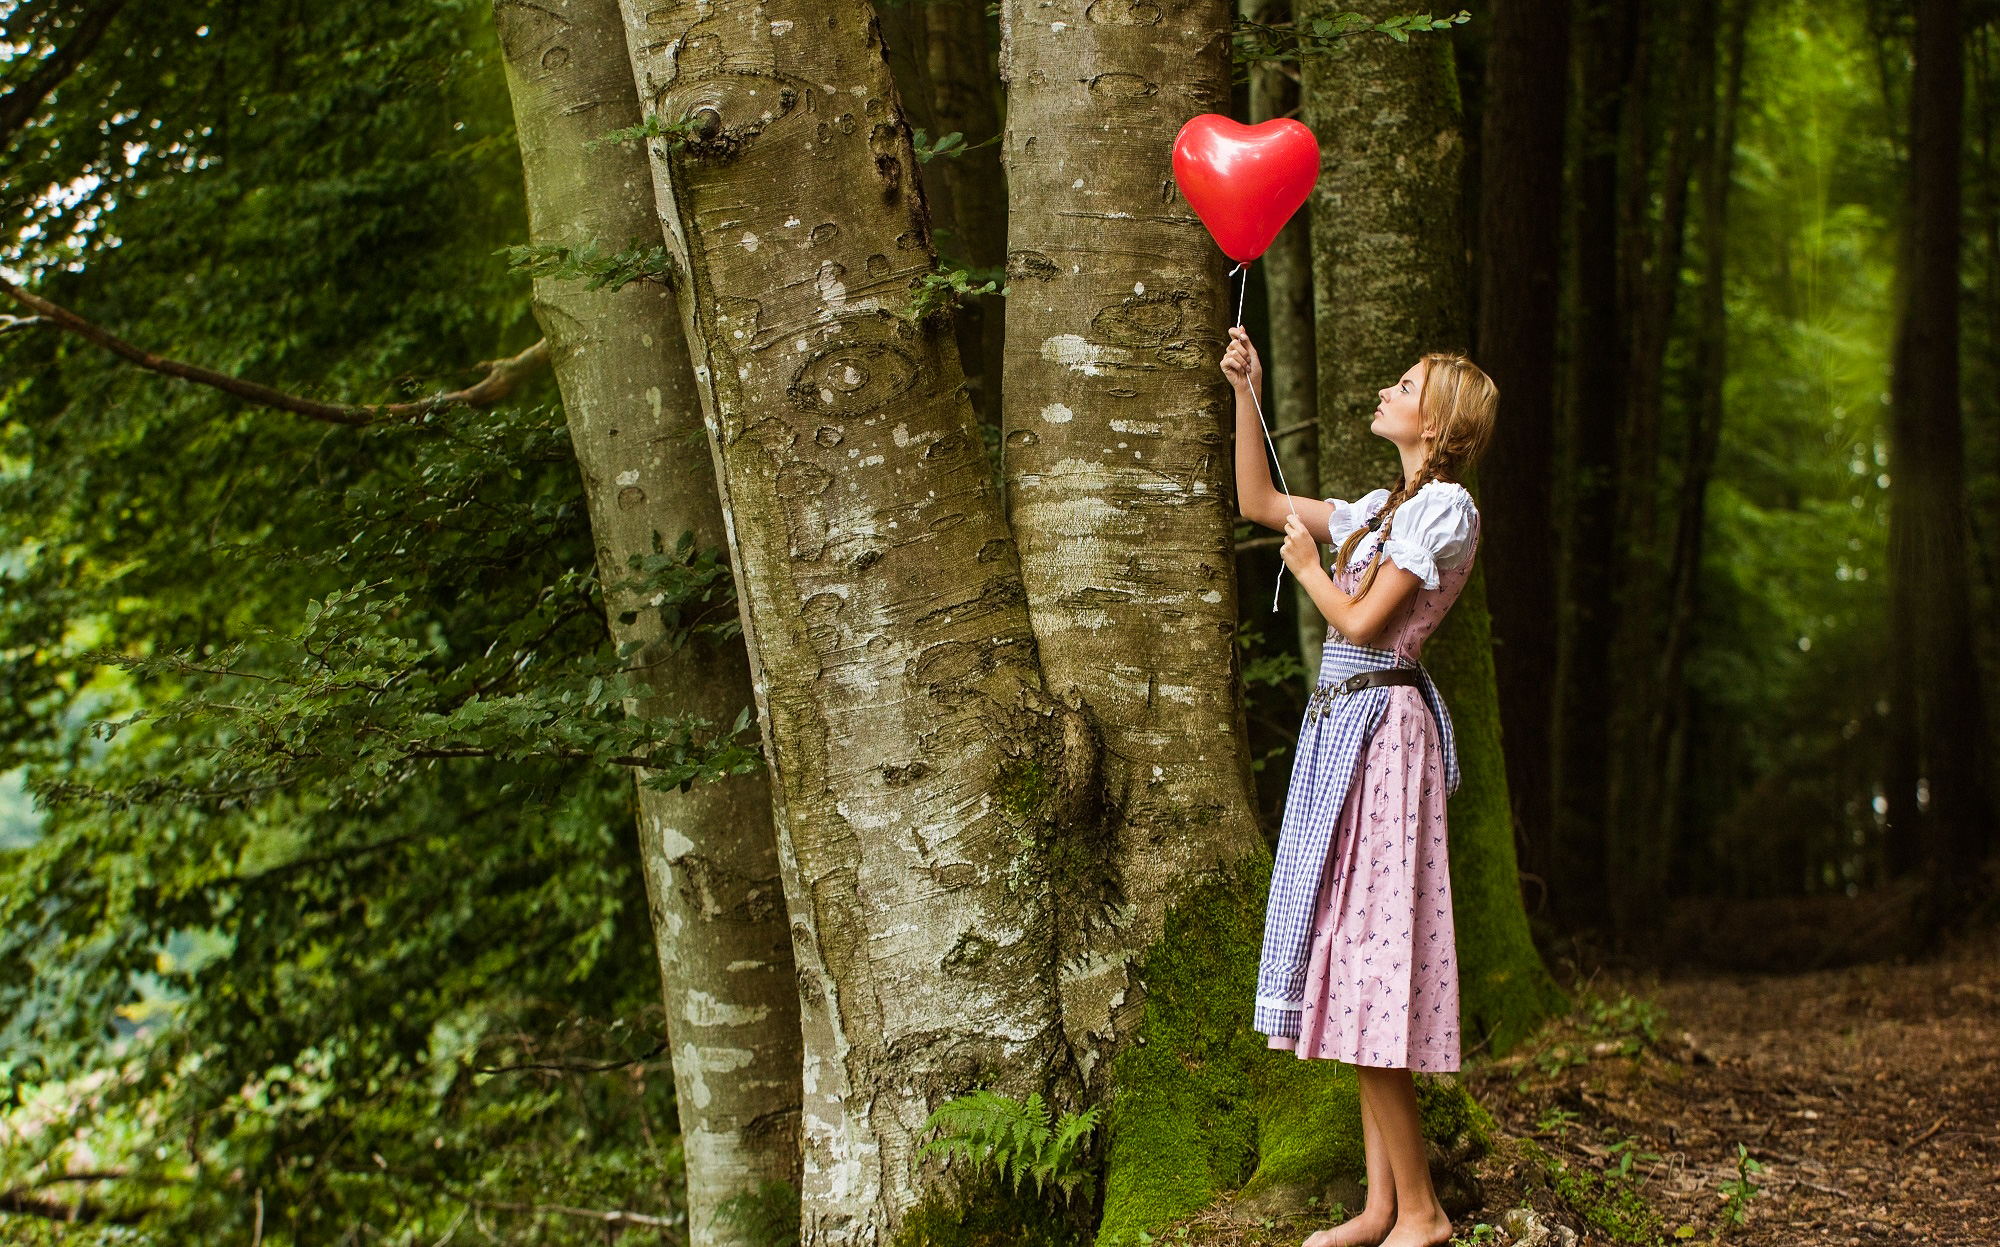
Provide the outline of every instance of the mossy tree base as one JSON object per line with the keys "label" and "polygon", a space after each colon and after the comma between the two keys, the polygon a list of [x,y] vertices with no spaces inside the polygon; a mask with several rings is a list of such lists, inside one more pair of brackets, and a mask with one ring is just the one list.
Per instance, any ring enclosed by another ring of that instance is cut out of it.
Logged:
{"label": "mossy tree base", "polygon": [[[1250,1024],[1271,863],[1265,859],[1191,894],[1170,916],[1164,937],[1142,965],[1147,1008],[1138,1039],[1118,1057],[1114,1070],[1100,1247],[1135,1241],[1139,1234],[1200,1212],[1234,1191],[1239,1199],[1303,1207],[1309,1197],[1351,1198],[1366,1170],[1357,1089],[1353,1068],[1334,1062],[1305,1061],[1270,1048]],[[1419,1096],[1426,1136],[1440,1142],[1447,1172],[1484,1148],[1492,1124],[1455,1077],[1420,1079]]]}

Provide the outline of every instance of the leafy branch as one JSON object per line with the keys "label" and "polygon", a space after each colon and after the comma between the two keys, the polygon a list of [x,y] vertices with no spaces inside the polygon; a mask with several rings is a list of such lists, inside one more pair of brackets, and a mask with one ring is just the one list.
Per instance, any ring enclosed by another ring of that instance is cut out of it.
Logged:
{"label": "leafy branch", "polygon": [[[361,584],[309,604],[304,624],[286,637],[267,633],[212,655],[183,651],[162,656],[90,655],[146,684],[195,690],[131,717],[94,723],[93,734],[107,741],[144,722],[170,755],[171,766],[143,768],[137,778],[98,785],[47,781],[34,786],[44,805],[78,800],[136,805],[168,799],[218,806],[279,787],[305,786],[356,802],[371,801],[427,764],[456,759],[585,761],[644,769],[646,787],[669,789],[756,770],[761,758],[748,705],[724,728],[692,714],[645,716],[630,708],[653,694],[643,668],[626,665],[643,645],[629,641],[614,657],[597,642],[557,663],[553,648],[562,634],[601,629],[601,599],[593,577],[571,572],[474,661],[452,662],[438,640],[407,635],[394,625],[411,605],[406,595],[374,596],[381,586]],[[638,578],[667,602],[675,584],[690,585],[689,599],[718,598],[727,571],[692,557]],[[679,642],[703,629],[718,633],[735,626],[730,622],[684,622]],[[524,688],[513,687],[538,659],[551,667]]]}
{"label": "leafy branch", "polygon": [[1004,297],[1010,293],[1010,287],[1001,284],[1002,271],[958,268],[924,274],[913,280],[911,301],[905,314],[912,322],[920,322],[934,316],[944,315],[960,306],[968,298],[996,294]]}
{"label": "leafy branch", "polygon": [[663,139],[669,147],[683,145],[698,136],[694,118],[686,118],[673,122],[663,122],[656,113],[646,117],[640,125],[614,130],[584,144],[585,150],[594,152],[606,146],[636,141],[642,142],[653,139]]}
{"label": "leafy branch", "polygon": [[634,239],[623,251],[607,254],[600,242],[592,240],[576,247],[546,244],[510,245],[494,253],[507,256],[510,269],[538,279],[584,280],[588,292],[606,288],[615,292],[634,282],[652,282],[671,289],[674,278],[674,265],[663,244],[649,247]]}
{"label": "leafy branch", "polygon": [[1269,24],[1238,17],[1232,24],[1233,56],[1237,64],[1271,61],[1294,61],[1304,56],[1324,53],[1343,40],[1360,34],[1382,34],[1400,43],[1407,43],[1411,34],[1441,31],[1471,21],[1471,14],[1466,9],[1441,18],[1427,13],[1394,16],[1380,20],[1352,11],[1302,22]]}
{"label": "leafy branch", "polygon": [[943,157],[956,159],[971,151],[997,144],[1001,136],[997,134],[977,144],[966,144],[962,132],[955,131],[942,136],[933,143],[929,141],[925,129],[919,128],[914,132],[912,140],[914,152],[919,163],[927,163],[934,158]]}

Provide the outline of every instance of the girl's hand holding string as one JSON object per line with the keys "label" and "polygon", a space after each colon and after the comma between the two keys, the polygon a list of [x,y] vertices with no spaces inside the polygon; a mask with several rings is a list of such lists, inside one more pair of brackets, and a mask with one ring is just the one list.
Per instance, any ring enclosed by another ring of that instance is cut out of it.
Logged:
{"label": "girl's hand holding string", "polygon": [[1319,560],[1318,544],[1298,515],[1287,515],[1284,525],[1285,538],[1280,551],[1284,564],[1303,585],[1315,574],[1325,579],[1325,571]]}
{"label": "girl's hand holding string", "polygon": [[1261,394],[1262,371],[1260,359],[1244,327],[1237,326],[1229,328],[1230,342],[1221,360],[1221,368],[1235,390],[1241,393]]}

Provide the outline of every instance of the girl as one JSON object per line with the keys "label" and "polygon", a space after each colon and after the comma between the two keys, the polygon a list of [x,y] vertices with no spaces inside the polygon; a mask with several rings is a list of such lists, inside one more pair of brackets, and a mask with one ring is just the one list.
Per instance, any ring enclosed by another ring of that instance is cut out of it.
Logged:
{"label": "girl", "polygon": [[[1449,716],[1417,655],[1468,579],[1479,534],[1479,514],[1459,478],[1490,438],[1497,401],[1495,384],[1462,354],[1429,353],[1379,395],[1370,430],[1397,446],[1403,473],[1395,491],[1379,489],[1352,503],[1284,495],[1273,487],[1254,403],[1262,368],[1245,331],[1238,327],[1220,365],[1237,393],[1236,483],[1241,514],[1285,533],[1282,558],[1330,624],[1320,675],[1300,733],[1273,874],[1254,1021],[1272,1048],[1293,1050],[1300,1059],[1337,1059],[1357,1066],[1368,1177],[1366,1204],[1359,1216],[1307,1238],[1305,1247],[1436,1247],[1453,1233],[1429,1178],[1411,1071],[1456,1071],[1460,1064],[1456,962],[1446,847],[1446,798],[1459,779]],[[1337,547],[1331,576],[1320,564],[1316,542]]]}

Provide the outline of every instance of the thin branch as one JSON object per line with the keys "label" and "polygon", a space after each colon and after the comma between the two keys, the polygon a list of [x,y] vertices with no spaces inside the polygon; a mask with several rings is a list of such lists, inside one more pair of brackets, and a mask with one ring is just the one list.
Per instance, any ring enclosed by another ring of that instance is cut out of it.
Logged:
{"label": "thin branch", "polygon": [[495,1210],[544,1214],[554,1214],[602,1222],[609,1228],[635,1227],[674,1230],[678,1225],[674,1219],[621,1211],[605,1211],[550,1204],[537,1204],[476,1200],[467,1200],[469,1204]]}
{"label": "thin branch", "polygon": [[565,1062],[561,1061],[533,1062],[494,1067],[476,1067],[476,1073],[493,1074],[531,1070],[545,1070],[559,1072],[600,1073],[618,1070],[645,1063],[667,1051],[669,1044],[662,1040],[653,1049],[629,1060],[618,1062]]}
{"label": "thin branch", "polygon": [[66,1202],[39,1197],[23,1191],[0,1191],[0,1214],[32,1216],[59,1222],[76,1223],[99,1222],[118,1225],[136,1224],[142,1219],[141,1215],[132,1213],[112,1213],[95,1204],[81,1200]]}
{"label": "thin branch", "polygon": [[1271,432],[1271,438],[1275,440],[1301,433],[1315,428],[1317,423],[1315,420],[1308,420],[1281,427]]}
{"label": "thin branch", "polygon": [[70,38],[54,50],[22,84],[0,97],[0,148],[10,143],[17,132],[26,125],[45,100],[76,68],[98,43],[127,0],[105,0],[84,12]]}
{"label": "thin branch", "polygon": [[414,401],[372,405],[332,404],[304,398],[202,367],[152,354],[123,340],[70,311],[0,278],[0,292],[36,313],[43,320],[98,345],[141,368],[215,388],[250,403],[292,412],[322,421],[356,427],[397,420],[414,420],[436,411],[457,406],[485,407],[509,398],[527,378],[549,362],[546,338],[508,359],[485,362],[486,376],[470,387]]}

